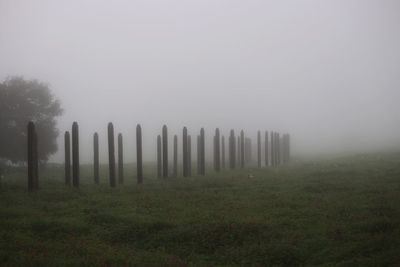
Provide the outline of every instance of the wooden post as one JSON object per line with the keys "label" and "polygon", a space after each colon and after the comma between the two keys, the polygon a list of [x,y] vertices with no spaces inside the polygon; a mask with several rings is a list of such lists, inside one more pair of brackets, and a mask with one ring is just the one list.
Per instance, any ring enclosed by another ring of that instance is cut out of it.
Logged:
{"label": "wooden post", "polygon": [[112,187],[116,187],[115,166],[115,155],[114,136],[114,131],[113,124],[110,122],[108,125],[108,142],[109,162],[109,178],[110,186]]}
{"label": "wooden post", "polygon": [[73,171],[72,175],[72,179],[73,187],[78,188],[79,188],[80,179],[79,152],[79,127],[77,122],[73,122],[72,129],[72,171]]}
{"label": "wooden post", "polygon": [[187,154],[188,150],[187,147],[187,140],[188,140],[187,136],[188,136],[187,132],[187,128],[185,126],[183,129],[182,150],[183,148],[183,176],[186,177],[188,176],[188,158]]}
{"label": "wooden post", "polygon": [[245,153],[244,149],[245,143],[244,132],[245,131],[241,130],[240,138],[241,140],[240,144],[241,148],[240,146],[241,158],[241,168],[244,168],[245,164],[245,156],[244,152]]}
{"label": "wooden post", "polygon": [[216,128],[215,133],[215,168],[216,172],[219,172],[221,167],[220,162],[220,133],[219,128]]}
{"label": "wooden post", "polygon": [[290,162],[290,149],[291,151],[290,146],[290,134],[287,134],[287,162]]}
{"label": "wooden post", "polygon": [[141,125],[139,124],[137,124],[136,129],[136,148],[137,160],[136,158],[137,164],[137,182],[138,184],[142,184],[143,182],[143,170],[142,151],[142,136]]}
{"label": "wooden post", "polygon": [[225,169],[225,138],[223,135],[221,138],[221,160],[222,164],[221,165],[222,169]]}
{"label": "wooden post", "polygon": [[187,159],[188,167],[188,176],[190,177],[192,174],[192,164],[191,153],[192,155],[191,150],[191,135],[188,135],[187,144],[187,155],[188,161]]}
{"label": "wooden post", "polygon": [[39,190],[39,165],[38,146],[38,137],[37,132],[35,127],[33,139],[33,149],[34,167],[34,174],[35,172],[34,179],[34,190]]}
{"label": "wooden post", "polygon": [[237,143],[237,164],[239,168],[241,165],[241,151],[240,138],[240,134],[238,134]]}
{"label": "wooden post", "polygon": [[258,164],[258,168],[261,168],[261,135],[260,131],[258,131],[257,138],[257,148]]}
{"label": "wooden post", "polygon": [[281,157],[281,150],[280,152],[281,147],[280,143],[281,139],[280,141],[280,135],[278,132],[277,134],[276,140],[277,144],[277,150],[276,148],[277,154],[277,165],[279,166],[281,164],[281,160],[280,155]]}
{"label": "wooden post", "polygon": [[200,175],[202,174],[201,167],[202,166],[201,163],[201,138],[200,133],[197,137],[197,174]]}
{"label": "wooden post", "polygon": [[94,157],[94,180],[95,184],[99,184],[99,147],[98,132],[94,133],[93,139]]}
{"label": "wooden post", "polygon": [[270,154],[271,160],[270,158],[271,164],[272,165],[270,166],[275,167],[274,146],[274,133],[272,130],[270,133]]}
{"label": "wooden post", "polygon": [[213,139],[213,168],[215,172],[216,170],[216,137],[214,134]]}
{"label": "wooden post", "polygon": [[65,163],[64,167],[65,171],[65,184],[69,186],[71,185],[71,155],[70,134],[67,130],[64,135],[64,139],[65,157]]}
{"label": "wooden post", "polygon": [[174,142],[173,159],[173,176],[176,177],[178,176],[178,139],[177,135],[174,135]]}
{"label": "wooden post", "polygon": [[118,182],[119,184],[123,184],[124,182],[124,169],[123,152],[123,137],[121,133],[119,133],[118,136]]}
{"label": "wooden post", "polygon": [[163,176],[164,178],[168,177],[168,132],[167,127],[165,124],[162,129],[162,151],[163,169]]}
{"label": "wooden post", "polygon": [[235,168],[236,158],[236,139],[234,134],[234,130],[233,129],[230,131],[229,144],[229,156],[230,168],[233,169]]}
{"label": "wooden post", "polygon": [[34,144],[35,125],[34,124],[31,120],[28,124],[27,129],[27,141],[28,145],[27,149],[28,153],[27,154],[28,174],[28,191],[32,193],[35,189],[34,185],[35,175],[35,165]]}
{"label": "wooden post", "polygon": [[268,131],[265,131],[265,144],[264,142],[265,149],[264,154],[265,152],[265,166],[269,166],[269,156],[268,152],[269,154],[268,137]]}
{"label": "wooden post", "polygon": [[205,176],[205,137],[204,128],[201,128],[200,133],[200,155],[201,171],[201,175]]}
{"label": "wooden post", "polygon": [[162,174],[162,156],[161,141],[161,137],[159,134],[157,137],[157,177],[160,178],[161,178]]}

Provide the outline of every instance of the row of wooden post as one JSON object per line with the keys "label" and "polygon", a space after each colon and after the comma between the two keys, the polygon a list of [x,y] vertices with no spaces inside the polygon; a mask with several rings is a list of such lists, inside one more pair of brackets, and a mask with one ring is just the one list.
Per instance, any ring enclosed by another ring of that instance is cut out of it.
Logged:
{"label": "row of wooden post", "polygon": [[[73,187],[79,187],[79,161],[78,124],[74,121],[72,128],[72,171],[73,169],[72,175]],[[108,147],[109,169],[109,182],[111,187],[116,187],[117,183],[116,173],[115,156],[114,133],[114,128],[112,123],[108,123]],[[136,128],[137,171],[137,183],[139,184],[143,183],[143,170],[142,147],[142,135],[141,126],[138,124]],[[65,141],[65,183],[70,186],[71,176],[70,138],[70,134],[67,130],[64,135]],[[117,142],[118,152],[118,184],[124,184],[124,175],[123,142],[123,137],[121,133],[119,133]],[[95,184],[99,184],[99,140],[97,132],[93,134],[94,166],[94,180]]]}
{"label": "row of wooden post", "polygon": [[[79,127],[76,121],[72,126],[72,138],[70,138],[70,134],[67,130],[64,135],[65,153],[65,181],[66,185],[75,187],[79,187],[80,178],[79,161]],[[264,140],[265,150],[265,166],[277,166],[281,164],[289,162],[290,156],[290,138],[289,134],[283,134],[281,138],[279,133],[266,131]],[[235,131],[231,129],[228,142],[228,158],[230,170],[237,167],[244,168],[251,153],[251,139],[246,137],[242,129],[236,140]],[[108,123],[109,182],[111,187],[116,187],[117,183],[122,184],[124,183],[123,137],[121,133],[118,134],[118,181],[116,177],[114,137],[114,128],[112,123]],[[28,190],[33,191],[37,190],[39,186],[38,177],[38,152],[37,145],[38,139],[34,123],[29,121],[28,128]],[[161,135],[157,135],[157,177],[166,177],[170,176],[168,166],[168,129],[164,124]],[[225,137],[220,135],[220,131],[217,127],[213,140],[214,150],[214,170],[218,172],[226,168],[225,163]],[[191,138],[186,127],[184,127],[182,138],[182,151],[183,158],[182,162],[183,176],[189,178],[192,174],[191,158],[192,152],[192,145]],[[205,137],[204,128],[201,128],[199,135],[197,135],[197,174],[205,176]],[[137,176],[137,184],[143,184],[143,168],[142,131],[139,123],[136,128]],[[99,184],[99,139],[97,131],[93,136],[94,161],[94,180],[95,184]],[[173,152],[172,177],[178,176],[178,136],[174,134],[173,143]],[[262,168],[261,149],[261,131],[257,132],[257,166]]]}
{"label": "row of wooden post", "polygon": [[[284,134],[281,138],[278,132],[271,132],[271,138],[269,139],[268,131],[266,131],[264,140],[265,148],[265,166],[277,166],[281,164],[289,162],[290,154],[290,143],[289,134]],[[237,151],[236,148],[236,139],[234,131],[231,129],[229,139],[229,168],[234,169],[237,165],[243,168],[251,161],[251,138],[246,138],[243,129],[237,139]],[[168,166],[168,131],[165,124],[162,129],[162,134],[157,136],[157,161],[158,177],[169,177]],[[213,163],[214,169],[217,173],[226,168],[225,163],[225,137],[220,135],[220,131],[218,127],[213,138]],[[191,176],[191,153],[191,137],[187,132],[187,128],[184,126],[182,137],[183,161],[182,159],[183,175],[185,177]],[[201,128],[200,133],[197,137],[197,175],[205,175],[205,154],[204,129]],[[172,176],[176,178],[178,165],[177,158],[178,151],[177,146],[177,135],[174,135],[173,168]],[[262,168],[261,137],[261,131],[257,132],[257,167]]]}

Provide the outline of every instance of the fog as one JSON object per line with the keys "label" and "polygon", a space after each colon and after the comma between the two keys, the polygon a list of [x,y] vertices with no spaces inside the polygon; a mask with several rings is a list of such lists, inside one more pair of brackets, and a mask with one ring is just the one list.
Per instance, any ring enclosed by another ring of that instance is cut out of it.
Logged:
{"label": "fog", "polygon": [[142,124],[145,158],[154,159],[156,135],[160,133],[163,123],[168,126],[170,139],[174,133],[181,135],[183,125],[188,127],[195,155],[195,139],[201,127],[205,128],[209,141],[216,126],[226,137],[231,127],[237,131],[243,129],[256,143],[256,130],[272,130],[291,133],[292,155],[310,155],[374,151],[400,148],[400,2],[396,0],[300,0],[296,1],[240,0],[156,0],[110,1],[0,0],[0,80],[12,75],[21,75],[29,79],[34,78],[49,83],[54,94],[61,100],[64,113],[58,120],[59,135],[59,151],[50,160],[58,162],[63,161],[63,132],[70,129],[73,121],[79,122],[82,160],[89,163],[92,158],[92,134],[99,131],[102,161],[106,161],[106,143],[107,123],[112,121],[116,132],[124,135],[126,161],[134,161],[136,123]]}

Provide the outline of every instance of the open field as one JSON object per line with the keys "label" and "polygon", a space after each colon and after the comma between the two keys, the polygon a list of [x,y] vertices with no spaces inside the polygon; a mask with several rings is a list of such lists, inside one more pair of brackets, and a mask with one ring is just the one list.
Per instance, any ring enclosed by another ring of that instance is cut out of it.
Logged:
{"label": "open field", "polygon": [[[400,262],[400,154],[375,154],[316,161],[300,161],[275,169],[250,169],[223,172],[202,177],[157,179],[149,178],[149,165],[145,170],[145,184],[141,186],[136,185],[132,166],[126,166],[125,185],[112,190],[108,185],[106,167],[102,166],[102,186],[93,186],[90,166],[82,166],[82,184],[79,190],[64,187],[62,166],[51,166],[41,174],[39,192],[28,193],[26,189],[26,175],[22,172],[11,172],[1,181],[0,202],[0,266],[300,266],[398,266]],[[253,174],[254,178],[248,178],[249,173]]]}

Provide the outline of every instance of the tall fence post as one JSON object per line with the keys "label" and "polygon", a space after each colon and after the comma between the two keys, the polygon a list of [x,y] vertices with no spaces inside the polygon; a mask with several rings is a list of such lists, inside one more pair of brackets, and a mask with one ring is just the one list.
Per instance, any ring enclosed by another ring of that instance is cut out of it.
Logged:
{"label": "tall fence post", "polygon": [[67,131],[65,131],[64,138],[64,142],[65,160],[64,168],[65,170],[65,183],[66,185],[70,186],[71,182],[71,152],[70,137],[70,133]]}
{"label": "tall fence post", "polygon": [[110,122],[108,125],[108,142],[109,162],[109,180],[111,188],[116,186],[115,167],[115,155],[114,136],[114,128],[112,123]]}
{"label": "tall fence post", "polygon": [[269,166],[269,156],[268,152],[269,154],[268,137],[268,131],[265,131],[265,144],[264,142],[265,149],[264,154],[265,152],[265,166]]}
{"label": "tall fence post", "polygon": [[213,139],[213,168],[215,172],[216,170],[216,137],[214,134]]}
{"label": "tall fence post", "polygon": [[275,167],[275,160],[274,143],[274,133],[272,130],[270,133],[270,146],[271,166],[274,167]]}
{"label": "tall fence post", "polygon": [[192,152],[191,145],[191,135],[188,135],[187,144],[187,155],[188,161],[187,159],[188,167],[188,176],[190,177],[192,174],[192,160],[191,156]]}
{"label": "tall fence post", "polygon": [[220,164],[220,133],[219,128],[216,128],[215,133],[215,169],[218,173],[219,172],[221,167]]}
{"label": "tall fence post", "polygon": [[28,154],[27,156],[28,160],[28,191],[31,192],[35,191],[37,189],[35,185],[36,181],[36,174],[37,174],[36,170],[37,162],[36,164],[37,158],[37,154],[35,151],[35,146],[38,146],[35,142],[35,132],[36,132],[34,123],[31,120],[28,124],[27,128]]}
{"label": "tall fence post", "polygon": [[142,148],[142,136],[141,125],[139,124],[137,124],[136,129],[136,151],[137,157],[136,162],[137,160],[137,182],[138,184],[142,184],[143,182],[143,173]]}
{"label": "tall fence post", "polygon": [[79,188],[80,179],[80,175],[79,148],[79,127],[77,122],[73,122],[72,129],[72,171],[73,171],[72,175],[72,179],[73,187],[78,188]]}
{"label": "tall fence post", "polygon": [[197,175],[201,175],[201,140],[200,135],[197,135]]}
{"label": "tall fence post", "polygon": [[188,135],[187,133],[187,129],[185,126],[183,129],[182,145],[183,155],[183,176],[186,177],[188,176],[188,160],[187,151],[188,153],[187,144]]}
{"label": "tall fence post", "polygon": [[162,129],[162,151],[163,169],[163,178],[168,177],[168,132],[167,127],[165,124]]}
{"label": "tall fence post", "polygon": [[280,155],[281,154],[280,147],[281,147],[280,144],[280,134],[278,133],[276,133],[277,137],[276,136],[277,147],[276,152],[277,150],[277,165],[279,166],[281,164],[281,160]]}
{"label": "tall fence post", "polygon": [[162,174],[162,156],[161,141],[161,137],[159,134],[157,137],[157,177],[160,178],[161,178]]}
{"label": "tall fence post", "polygon": [[236,159],[236,139],[234,134],[234,130],[233,129],[230,131],[229,144],[229,156],[230,168],[233,169],[235,168]]}
{"label": "tall fence post", "polygon": [[241,165],[241,149],[240,134],[239,132],[237,139],[237,164],[239,168]]}
{"label": "tall fence post", "polygon": [[38,135],[36,130],[35,128],[34,135],[34,144],[33,148],[34,160],[34,169],[35,173],[34,180],[34,186],[35,190],[39,190],[39,164],[38,139]]}
{"label": "tall fence post", "polygon": [[177,135],[174,135],[174,142],[173,159],[173,176],[176,177],[178,176],[178,139]]}
{"label": "tall fence post", "polygon": [[290,162],[290,150],[291,152],[290,145],[290,134],[287,134],[287,162]]}
{"label": "tall fence post", "polygon": [[119,184],[123,184],[124,182],[124,168],[123,151],[123,137],[121,133],[119,133],[118,136],[118,182]]}
{"label": "tall fence post", "polygon": [[225,169],[225,138],[223,135],[221,138],[221,165],[222,169]]}
{"label": "tall fence post", "polygon": [[200,157],[201,171],[201,175],[205,176],[205,137],[204,128],[201,128],[200,133]]}
{"label": "tall fence post", "polygon": [[245,150],[244,152],[245,143],[244,132],[245,131],[241,130],[240,137],[241,141],[240,143],[241,149],[240,147],[241,157],[241,168],[244,168],[245,164]]}
{"label": "tall fence post", "polygon": [[261,168],[261,135],[260,131],[258,131],[257,136],[257,150],[258,168]]}
{"label": "tall fence post", "polygon": [[94,157],[94,180],[95,184],[99,184],[99,145],[98,134],[99,133],[95,132],[93,138]]}

